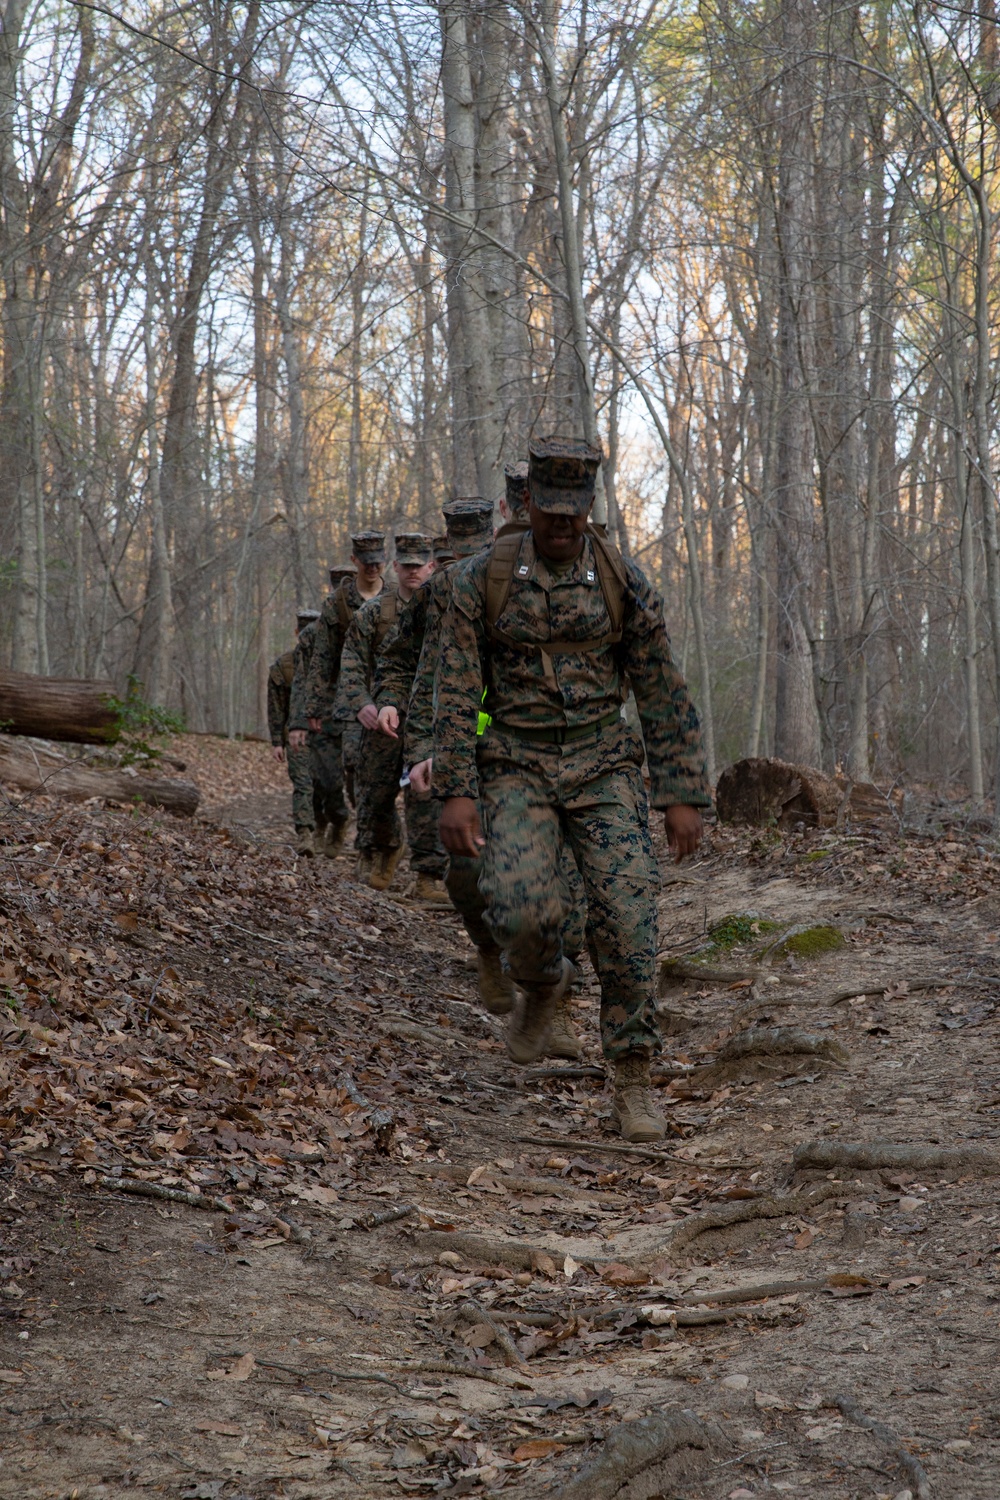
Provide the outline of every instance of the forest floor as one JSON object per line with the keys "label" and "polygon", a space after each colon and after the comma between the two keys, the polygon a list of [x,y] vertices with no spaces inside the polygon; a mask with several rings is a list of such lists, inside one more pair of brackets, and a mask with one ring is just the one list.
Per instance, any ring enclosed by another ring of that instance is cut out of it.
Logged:
{"label": "forest floor", "polygon": [[[519,1071],[506,1061],[499,1024],[478,1009],[470,947],[455,916],[355,885],[349,859],[297,861],[290,844],[288,782],[263,745],[187,736],[170,746],[204,790],[197,820],[7,793],[0,849],[0,1498],[163,1496],[200,1500],[417,1495],[736,1500],[763,1495],[994,1500],[1000,1491],[1000,1072],[995,1013],[1000,987],[1000,862],[980,835],[932,811],[909,833],[896,823],[777,836],[712,828],[701,856],[678,869],[664,859],[660,943],[668,959],[719,938],[709,976],[665,988],[662,1102],[672,1129],[665,1145],[626,1151],[609,1129],[604,1079],[561,1064]],[[878,1141],[966,1153],[867,1168],[813,1152]],[[837,926],[844,946],[816,957],[750,954],[792,927]],[[599,1063],[594,979],[588,968],[575,1006],[591,1066]],[[726,1058],[725,1045],[754,1025],[756,1053]]]}

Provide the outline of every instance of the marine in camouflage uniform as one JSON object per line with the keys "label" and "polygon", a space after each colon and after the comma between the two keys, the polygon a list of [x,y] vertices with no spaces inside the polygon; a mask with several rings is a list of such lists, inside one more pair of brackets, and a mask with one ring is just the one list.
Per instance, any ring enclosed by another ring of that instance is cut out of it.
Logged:
{"label": "marine in camouflage uniform", "polygon": [[[293,748],[288,742],[290,710],[298,645],[283,654],[269,667],[267,697],[268,728],[273,752],[277,761],[285,763],[292,786],[292,807],[297,852],[310,857],[314,854],[314,835],[325,830],[326,819],[322,793],[314,773],[313,755],[310,747]],[[300,608],[296,618],[296,632],[297,642],[314,629],[320,611]]]}
{"label": "marine in camouflage uniform", "polygon": [[[374,689],[381,732],[402,746],[404,765],[411,766],[426,758],[432,749],[433,685],[441,623],[449,604],[452,575],[462,562],[492,541],[492,504],[478,497],[463,497],[442,507],[453,561],[442,565],[414,594],[402,610],[396,632],[385,643],[377,661]],[[446,860],[445,879],[446,892],[478,950],[495,952],[495,944],[483,921],[483,902],[478,889],[479,861],[453,858]],[[500,980],[509,1007],[512,990],[509,980]],[[499,973],[499,953],[494,966]]]}
{"label": "marine in camouflage uniform", "polygon": [[[345,578],[324,601],[304,695],[304,709],[308,726],[314,733],[318,773],[342,817],[341,842],[348,815],[344,798],[345,790],[353,803],[353,779],[361,728],[356,720],[337,720],[333,712],[344,640],[355,613],[366,601],[380,592],[385,561],[385,539],[382,533],[365,531],[352,536],[352,559],[357,576]],[[297,719],[294,728],[305,727]]]}
{"label": "marine in camouflage uniform", "polygon": [[[393,739],[377,730],[377,712],[372,693],[377,657],[395,630],[400,612],[427,576],[431,563],[431,539],[418,533],[400,532],[395,536],[395,567],[400,582],[363,606],[355,616],[344,642],[334,714],[337,718],[355,717],[363,726],[357,777],[357,846],[359,853],[359,872],[374,889],[388,889],[402,850],[402,830],[396,806],[404,764],[404,746],[401,738]],[[408,785],[403,789],[407,841],[415,879],[412,894],[419,899],[446,899],[441,881],[448,859],[438,839],[439,803]]]}
{"label": "marine in camouflage uniform", "polygon": [[[646,745],[654,807],[664,809],[668,835],[679,857],[694,850],[701,836],[700,811],[711,802],[696,710],[670,651],[660,599],[640,571],[585,527],[601,454],[587,445],[553,440],[530,447],[530,528],[514,540],[506,592],[492,621],[487,607],[492,551],[481,553],[457,574],[442,636],[434,719],[434,792],[443,799],[442,840],[452,853],[470,851],[480,837],[475,798],[481,798],[486,843],[483,876],[487,923],[523,993],[511,1016],[507,1047],[514,1061],[526,1063],[540,1055],[554,1009],[572,977],[560,932],[564,914],[557,877],[561,835],[569,841],[585,881],[588,907],[588,946],[601,983],[601,1033],[605,1056],[614,1069],[613,1115],[626,1139],[661,1139],[666,1128],[651,1099],[648,1059],[661,1048],[654,1007],[657,870],[648,831],[640,738],[620,717],[627,679],[633,686]],[[475,730],[484,688],[491,725],[477,745]],[[616,628],[609,571],[618,582]]]}

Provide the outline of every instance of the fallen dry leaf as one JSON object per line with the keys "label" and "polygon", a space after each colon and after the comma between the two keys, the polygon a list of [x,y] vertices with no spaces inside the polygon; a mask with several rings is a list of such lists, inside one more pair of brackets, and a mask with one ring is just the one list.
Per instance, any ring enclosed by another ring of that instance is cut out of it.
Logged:
{"label": "fallen dry leaf", "polygon": [[248,1380],[256,1367],[255,1357],[251,1354],[247,1353],[237,1359],[226,1368],[207,1371],[206,1378],[210,1380],[227,1380],[240,1382]]}
{"label": "fallen dry leaf", "polygon": [[224,1436],[238,1437],[242,1436],[242,1428],[237,1424],[218,1421],[211,1419],[199,1419],[194,1424],[194,1430]]}
{"label": "fallen dry leaf", "polygon": [[23,1372],[19,1370],[5,1369],[0,1369],[0,1382],[8,1384],[14,1384],[21,1383],[24,1378]]}
{"label": "fallen dry leaf", "polygon": [[579,1264],[575,1261],[571,1255],[566,1254],[563,1264],[563,1272],[566,1279],[571,1279],[580,1268]]}
{"label": "fallen dry leaf", "polygon": [[926,1276],[912,1276],[889,1281],[887,1289],[890,1294],[897,1294],[909,1288],[915,1288],[926,1284]]}
{"label": "fallen dry leaf", "polygon": [[512,1458],[517,1462],[523,1462],[555,1455],[565,1451],[566,1445],[551,1439],[534,1439],[521,1444],[513,1451]]}

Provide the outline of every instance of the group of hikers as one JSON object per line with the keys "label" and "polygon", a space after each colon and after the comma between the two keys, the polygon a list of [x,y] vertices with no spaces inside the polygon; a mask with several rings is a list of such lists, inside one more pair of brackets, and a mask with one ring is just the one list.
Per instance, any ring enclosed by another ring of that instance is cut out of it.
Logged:
{"label": "group of hikers", "polygon": [[[476,949],[480,996],[489,1013],[507,1017],[507,1054],[520,1066],[548,1056],[580,1058],[570,999],[584,947],[599,979],[601,1044],[612,1075],[612,1121],[627,1141],[659,1141],[667,1131],[651,1091],[650,1062],[661,1046],[655,1006],[658,870],[650,833],[649,806],[663,813],[668,842],[678,860],[696,850],[711,797],[696,710],[671,652],[660,598],[640,568],[590,522],[602,453],[585,442],[555,438],[530,444],[528,461],[507,466],[498,532],[489,499],[459,498],[443,506],[444,536],[399,531],[394,538],[395,584],[386,584],[386,537],[371,530],[352,536],[351,567],[330,569],[332,591],[320,610],[299,610],[296,646],[270,668],[269,717],[274,755],[287,760],[299,854],[335,857],[344,849],[350,799],[356,807],[356,878],[381,891],[391,886],[404,846],[397,801],[402,788],[413,900],[454,905]],[[623,709],[631,691],[642,733],[630,726]]]}

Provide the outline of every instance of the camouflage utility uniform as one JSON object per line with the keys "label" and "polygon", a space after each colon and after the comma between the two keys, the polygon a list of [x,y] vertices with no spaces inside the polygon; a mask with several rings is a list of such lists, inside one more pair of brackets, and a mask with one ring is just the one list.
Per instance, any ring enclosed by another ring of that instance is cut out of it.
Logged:
{"label": "camouflage utility uniform", "polygon": [[[288,774],[292,784],[293,823],[296,831],[322,829],[327,822],[320,787],[315,780],[312,751],[308,745],[299,751],[288,746],[288,732],[292,687],[294,678],[296,649],[285,652],[269,668],[267,696],[268,726],[272,745],[284,747]],[[314,628],[308,625],[303,633]]]}
{"label": "camouflage utility uniform", "polygon": [[307,704],[310,673],[320,624],[319,619],[301,630],[293,655],[294,669],[290,698],[288,730],[301,729],[306,731],[313,777],[318,787],[319,804],[323,812],[322,824],[328,824],[334,829],[342,829],[347,823],[348,813],[343,793],[343,776],[335,774],[335,766],[339,767],[339,758],[334,761],[326,736],[309,730]]}
{"label": "camouflage utility uniform", "polygon": [[[647,751],[654,807],[711,805],[698,720],[684,681],[673,661],[659,597],[637,567],[624,560],[624,609],[619,643],[606,638],[614,635],[590,535],[573,563],[557,568],[546,565],[528,531],[520,541],[506,602],[492,629],[485,618],[489,553],[480,553],[454,576],[451,607],[442,635],[434,720],[434,787],[438,797],[481,798],[487,839],[482,880],[488,927],[505,953],[514,979],[527,990],[555,986],[563,970],[565,902],[556,874],[562,837],[570,843],[586,887],[588,947],[601,980],[601,1039],[608,1059],[650,1055],[661,1047],[654,1010],[657,869],[649,836],[641,739],[619,716],[628,678],[634,689]],[[492,722],[477,746],[476,725],[484,689]]]}
{"label": "camouflage utility uniform", "polygon": [[[404,763],[404,739],[365,729],[361,735],[357,781],[357,849],[364,854],[399,849],[402,832],[396,805]],[[358,609],[345,638],[334,710],[338,719],[353,718],[374,701],[373,692],[378,657],[395,632],[400,617],[406,608],[395,590],[387,590]],[[440,806],[432,797],[420,797],[410,785],[404,789],[404,807],[411,868],[439,880],[446,871],[447,857],[438,837]],[[406,698],[399,717],[403,723]]]}
{"label": "camouflage utility uniform", "polygon": [[308,728],[308,718],[320,719],[322,727],[313,740],[317,771],[330,805],[340,810],[338,816],[344,820],[348,817],[345,801],[345,769],[350,791],[362,727],[354,720],[346,722],[334,716],[334,706],[344,641],[354,615],[366,602],[353,579],[347,579],[324,601],[317,629],[301,705],[296,705],[298,715],[291,724],[292,728]]}

